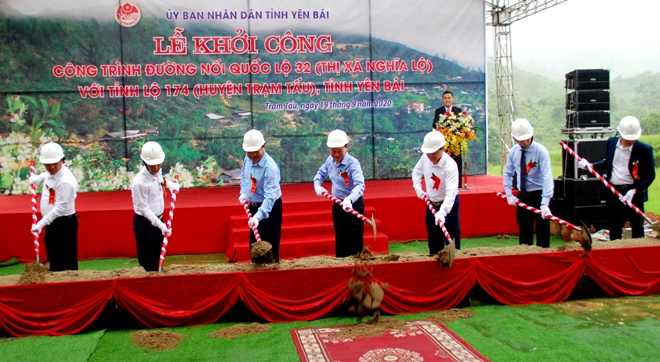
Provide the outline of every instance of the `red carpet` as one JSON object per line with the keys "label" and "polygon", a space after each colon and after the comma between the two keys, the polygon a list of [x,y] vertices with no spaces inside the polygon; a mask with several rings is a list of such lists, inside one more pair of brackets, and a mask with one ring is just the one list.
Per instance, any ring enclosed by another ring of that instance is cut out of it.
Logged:
{"label": "red carpet", "polygon": [[[353,266],[335,267],[207,274],[167,275],[155,274],[151,277],[3,286],[0,290],[0,327],[13,336],[75,334],[87,328],[113,300],[122,309],[150,328],[206,324],[216,322],[240,299],[259,318],[269,322],[282,322],[312,320],[327,317],[342,306],[344,298],[352,296],[347,285]],[[582,277],[586,275],[612,296],[660,294],[660,246],[598,249],[581,258],[581,251],[571,251],[518,255],[464,258],[456,259],[450,269],[443,269],[433,260],[373,264],[373,279],[390,284],[380,308],[388,314],[416,313],[426,311],[444,310],[457,306],[477,283],[491,296],[503,304],[558,303],[566,300]]]}
{"label": "red carpet", "polygon": [[415,362],[428,361],[489,361],[443,325],[432,322],[420,321],[408,322],[407,328],[402,330],[391,330],[380,336],[349,338],[339,338],[334,336],[342,327],[315,329],[297,329],[291,331],[302,362],[324,362],[355,361],[366,362],[397,361]]}
{"label": "red carpet", "polygon": [[[239,191],[236,187],[183,189],[178,197],[173,225],[173,234],[167,251],[168,255],[224,253],[233,258],[246,261],[248,228],[243,209],[237,200]],[[135,257],[136,251],[132,225],[133,209],[129,191],[79,193],[76,203],[79,220],[79,259]],[[311,183],[283,185],[283,237],[281,241],[281,259],[289,259],[315,255],[334,255],[334,241],[331,219],[332,201],[316,196]],[[402,180],[367,181],[365,197],[368,214],[372,212],[377,220],[379,235],[374,243],[370,228],[365,226],[365,245],[371,244],[377,252],[387,253],[387,241],[426,240],[424,221],[425,204],[415,196],[411,179]],[[467,177],[469,189],[461,191],[461,233],[463,238],[501,234],[517,234],[514,209],[494,193],[503,189],[501,176],[484,176]],[[30,195],[8,196],[2,195],[0,202],[0,263],[16,257],[22,262],[29,262],[35,259],[30,231],[31,221]],[[47,260],[42,243],[42,260]]]}

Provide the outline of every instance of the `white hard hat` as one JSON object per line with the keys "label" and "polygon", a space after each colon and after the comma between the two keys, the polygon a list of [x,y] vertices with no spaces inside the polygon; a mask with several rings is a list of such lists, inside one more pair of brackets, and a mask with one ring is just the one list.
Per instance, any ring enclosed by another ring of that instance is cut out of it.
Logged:
{"label": "white hard hat", "polygon": [[528,120],[523,118],[519,118],[514,121],[511,126],[511,135],[515,140],[519,141],[523,141],[532,138],[534,134],[532,125]]}
{"label": "white hard hat", "polygon": [[329,133],[327,141],[327,146],[331,148],[342,147],[343,147],[349,143],[349,141],[347,135],[344,131],[340,130],[337,129]]}
{"label": "white hard hat", "polygon": [[446,143],[444,136],[441,132],[435,130],[426,134],[424,138],[423,144],[420,150],[425,153],[433,153],[440,149],[444,147]]}
{"label": "white hard hat", "polygon": [[56,143],[51,142],[42,146],[40,152],[40,156],[39,161],[43,164],[54,164],[58,162],[64,158],[64,154],[62,149],[60,145]]}
{"label": "white hard hat", "polygon": [[145,143],[142,147],[140,156],[143,161],[148,165],[155,165],[162,164],[165,158],[165,154],[161,147],[158,143],[153,141],[150,141]]}
{"label": "white hard hat", "polygon": [[639,120],[633,116],[627,116],[622,118],[617,129],[620,135],[623,139],[631,141],[639,139],[641,135],[641,128]]}
{"label": "white hard hat", "polygon": [[249,152],[254,152],[259,150],[265,143],[264,136],[260,131],[256,130],[251,130],[246,132],[243,139],[243,147],[244,151]]}

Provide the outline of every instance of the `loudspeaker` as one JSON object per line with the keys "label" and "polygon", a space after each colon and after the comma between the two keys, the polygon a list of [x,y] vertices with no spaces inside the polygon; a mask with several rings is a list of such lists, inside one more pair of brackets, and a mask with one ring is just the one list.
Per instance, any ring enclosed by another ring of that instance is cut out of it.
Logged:
{"label": "loudspeaker", "polygon": [[566,74],[565,79],[565,88],[573,90],[598,89],[609,89],[609,69],[583,69],[581,70],[575,70]]}
{"label": "loudspeaker", "polygon": [[554,180],[554,198],[564,199],[567,207],[580,207],[606,205],[605,197],[607,192],[611,192],[596,178],[588,179],[576,179],[560,177]]}
{"label": "loudspeaker", "polygon": [[582,112],[577,112],[566,115],[566,128],[598,127],[610,127],[610,111],[584,111]]}
{"label": "loudspeaker", "polygon": [[[606,158],[607,150],[607,138],[588,138],[586,139],[582,139],[564,140],[563,142],[565,143],[582,158],[586,158],[590,162],[594,162],[602,160]],[[579,169],[577,162],[574,157],[564,150],[562,148],[562,164],[563,176],[565,179],[578,178],[585,176],[589,178],[594,178],[594,176],[586,170]]]}
{"label": "loudspeaker", "polygon": [[607,228],[608,218],[605,196],[605,192],[609,192],[599,180],[595,179],[589,179],[585,180],[577,179],[558,178],[554,180],[554,195],[549,207],[554,215],[579,227],[579,221],[583,221],[589,226],[593,225],[598,229],[602,229]]}
{"label": "loudspeaker", "polygon": [[599,90],[579,90],[566,94],[566,109],[574,111],[585,111],[608,110],[610,109],[609,105],[610,97],[608,90],[601,89]]}

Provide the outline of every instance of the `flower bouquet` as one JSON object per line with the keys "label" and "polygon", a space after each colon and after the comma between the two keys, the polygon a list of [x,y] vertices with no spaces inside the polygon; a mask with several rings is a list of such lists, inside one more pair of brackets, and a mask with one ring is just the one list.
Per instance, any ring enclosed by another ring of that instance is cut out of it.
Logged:
{"label": "flower bouquet", "polygon": [[455,114],[448,112],[439,115],[435,123],[435,127],[438,131],[442,132],[446,140],[446,152],[452,156],[458,156],[467,150],[467,142],[476,139],[475,131],[474,120],[465,110],[459,114]]}

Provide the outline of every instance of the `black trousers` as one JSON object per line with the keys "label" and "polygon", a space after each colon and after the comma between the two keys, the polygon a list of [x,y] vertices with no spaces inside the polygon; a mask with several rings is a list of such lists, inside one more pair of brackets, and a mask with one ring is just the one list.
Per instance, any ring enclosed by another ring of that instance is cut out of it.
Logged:
{"label": "black trousers", "polygon": [[[519,244],[534,245],[533,242],[534,231],[536,230],[536,234],[537,246],[542,247],[550,247],[550,223],[549,219],[543,219],[541,215],[525,209],[521,207],[516,207],[516,212],[517,222],[519,229]],[[523,193],[519,191],[518,196],[519,201],[536,208],[540,208],[542,197],[542,190]]]}
{"label": "black trousers", "polygon": [[[362,252],[363,248],[364,222],[349,212],[346,212],[338,203],[333,203],[332,212],[335,235],[335,249],[336,257],[345,257],[358,254]],[[362,196],[352,204],[352,208],[359,213],[364,215],[365,202]]]}
{"label": "black trousers", "polygon": [[47,255],[50,263],[50,271],[78,270],[77,249],[78,215],[73,213],[72,215],[64,216],[56,218],[51,224],[46,226],[46,229],[44,241]]}
{"label": "black trousers", "polygon": [[[455,156],[451,155],[450,156],[456,163],[458,168],[458,172],[459,188],[463,186],[463,163],[462,154],[460,154]],[[452,236],[454,235],[449,234]]]}
{"label": "black trousers", "polygon": [[[626,205],[617,198],[615,194],[611,192],[607,192],[606,197],[608,217],[610,240],[622,239],[622,229],[626,221],[630,222],[633,238],[640,238],[644,237],[643,217],[637,214],[633,209]],[[637,206],[643,213],[644,210],[644,203],[642,200],[642,195],[636,193],[632,201],[633,205]],[[632,189],[632,185],[628,185],[618,186],[612,185],[624,196],[628,190]]]}
{"label": "black trousers", "polygon": [[153,226],[149,220],[143,216],[135,214],[134,216],[133,225],[136,242],[138,262],[146,271],[158,271],[160,252],[164,236],[161,230],[157,227]]}
{"label": "black trousers", "polygon": [[[272,245],[272,252],[275,262],[279,262],[279,255],[282,221],[282,202],[280,198],[274,202],[273,207],[267,218],[260,221],[257,229],[262,240],[266,241]],[[262,203],[250,203],[249,209],[253,216],[256,214]],[[252,246],[257,241],[252,231],[250,231],[250,251]]]}
{"label": "black trousers", "polygon": [[[446,238],[443,232],[439,226],[435,224],[435,217],[427,206],[426,211],[425,223],[427,231],[428,239],[429,252],[431,255],[435,255],[447,245],[451,242]],[[460,249],[460,225],[459,212],[460,198],[457,194],[454,203],[450,212],[446,215],[445,222],[445,227],[449,233],[450,237],[454,238],[456,249]],[[436,211],[438,211],[442,205],[442,203],[433,206]]]}

